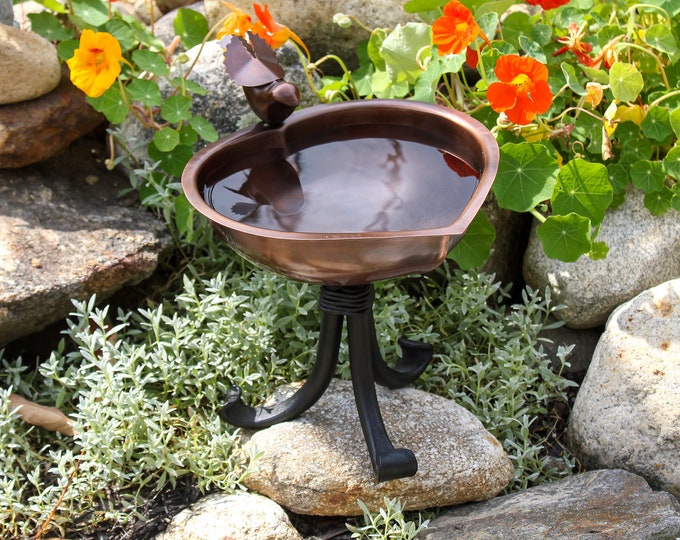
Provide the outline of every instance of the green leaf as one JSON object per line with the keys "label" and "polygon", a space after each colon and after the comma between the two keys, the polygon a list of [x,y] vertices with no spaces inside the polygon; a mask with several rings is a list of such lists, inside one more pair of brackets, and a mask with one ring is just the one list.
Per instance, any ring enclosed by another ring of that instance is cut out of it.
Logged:
{"label": "green leaf", "polygon": [[503,40],[511,44],[518,49],[520,48],[519,41],[520,36],[531,35],[533,25],[532,25],[528,14],[522,11],[518,11],[508,15],[504,20],[501,28]]}
{"label": "green leaf", "polygon": [[[484,33],[490,39],[492,39],[496,32],[499,22],[499,15],[494,12],[489,12],[479,16],[475,16],[477,23]],[[509,44],[505,44],[507,47],[514,48]],[[492,50],[494,48],[489,47],[488,50]],[[497,45],[499,45],[504,42],[502,42]]]}
{"label": "green leaf", "polygon": [[137,40],[149,49],[152,49],[156,51],[162,51],[165,46],[164,42],[155,36],[146,26],[142,24],[140,20],[132,16],[126,15],[121,18],[128,24]]}
{"label": "green leaf", "polygon": [[191,99],[188,97],[180,95],[174,95],[168,97],[162,105],[161,108],[161,114],[162,118],[171,123],[177,123],[184,120],[189,120],[191,117]]}
{"label": "green leaf", "polygon": [[556,176],[559,166],[557,161],[543,145],[534,143],[507,143],[501,147],[501,157],[493,191],[501,207],[520,212],[528,211],[534,208],[541,202],[551,198],[556,182]]}
{"label": "green leaf", "polygon": [[680,147],[676,145],[668,152],[663,161],[663,165],[665,172],[676,180],[680,180]]}
{"label": "green leaf", "polygon": [[65,62],[74,56],[75,51],[79,46],[79,40],[69,39],[60,42],[57,46],[57,53],[60,60]]}
{"label": "green leaf", "polygon": [[113,124],[121,124],[125,119],[129,111],[128,107],[122,96],[119,85],[114,85],[105,91],[103,95],[97,98],[93,98],[87,97],[86,99],[95,110],[104,114],[109,122]]}
{"label": "green leaf", "polygon": [[375,97],[389,99],[405,97],[409,90],[409,85],[407,81],[393,82],[390,76],[384,71],[375,71],[371,77],[371,89]]}
{"label": "green leaf", "polygon": [[162,102],[162,97],[158,85],[155,81],[144,79],[133,79],[127,87],[128,95],[132,101],[140,101],[144,106],[155,107],[160,106]]}
{"label": "green leaf", "polygon": [[174,203],[175,222],[178,232],[182,235],[187,235],[190,237],[193,230],[193,221],[194,211],[193,207],[189,202],[185,195],[182,193],[176,197]]}
{"label": "green leaf", "polygon": [[71,4],[73,8],[73,15],[88,25],[95,27],[99,27],[103,25],[109,20],[107,3],[98,0],[72,0]]}
{"label": "green leaf", "polygon": [[415,13],[428,11],[432,11],[437,9],[441,6],[446,3],[446,0],[410,0],[404,4],[404,10],[409,13]]}
{"label": "green leaf", "polygon": [[147,147],[149,156],[152,160],[160,163],[162,169],[173,176],[180,177],[187,163],[193,154],[193,148],[185,145],[179,144],[171,152],[161,152],[152,140]]}
{"label": "green leaf", "polygon": [[631,102],[635,100],[644,87],[644,83],[643,76],[633,64],[622,62],[615,62],[610,69],[610,86],[615,99],[622,101]]}
{"label": "green leaf", "polygon": [[587,254],[590,259],[595,260],[600,260],[605,259],[608,253],[609,247],[603,242],[592,242],[591,250]]}
{"label": "green leaf", "polygon": [[652,215],[657,216],[664,214],[672,208],[673,193],[672,190],[664,186],[661,190],[645,194],[644,199],[644,205],[649,210]]}
{"label": "green leaf", "polygon": [[646,29],[644,36],[645,41],[652,47],[664,53],[671,55],[675,55],[680,52],[673,34],[669,28],[663,24],[656,24]]}
{"label": "green leaf", "polygon": [[657,161],[652,161],[644,160],[636,163],[631,167],[631,177],[633,184],[647,193],[658,191],[663,187],[666,175],[662,163]]}
{"label": "green leaf", "polygon": [[430,25],[423,23],[416,23],[412,22],[405,25],[397,25],[393,31],[385,38],[380,48],[380,53],[386,64],[386,70],[393,82],[400,82],[404,80],[412,84],[422,72],[421,63],[427,58],[420,55],[422,50],[429,48],[432,42]]}
{"label": "green leaf", "polygon": [[162,152],[170,152],[180,143],[180,135],[177,130],[169,127],[164,127],[154,133],[153,141],[157,148]]}
{"label": "green leaf", "polygon": [[614,163],[607,165],[608,179],[613,188],[614,193],[623,193],[630,180],[629,172],[630,173],[629,168],[621,164]]}
{"label": "green leaf", "polygon": [[31,30],[35,33],[40,35],[50,41],[60,41],[74,38],[74,30],[65,28],[56,16],[46,11],[38,13],[29,13],[28,17],[31,23]]}
{"label": "green leaf", "polygon": [[207,95],[207,90],[202,86],[194,81],[189,80],[181,77],[176,77],[169,80],[170,84],[174,87],[191,93],[196,95],[203,96]]}
{"label": "green leaf", "polygon": [[[503,14],[512,6],[517,2],[514,0],[485,0],[478,5],[478,6],[471,9],[473,11],[475,19],[478,20],[482,17],[488,14],[493,14],[497,17]],[[493,36],[489,36],[490,40]]]}
{"label": "green leaf", "polygon": [[161,76],[169,74],[169,68],[160,54],[146,49],[141,49],[133,52],[132,57],[133,61],[141,70],[146,71],[154,75]]}
{"label": "green leaf", "polygon": [[557,214],[566,215],[572,213],[576,213],[589,218],[592,224],[598,224],[604,219],[605,213],[613,198],[613,189],[608,179],[607,169],[604,165],[587,161],[580,158],[571,161],[561,168],[557,176],[557,181],[554,194],[551,200],[553,212]]}
{"label": "green leaf", "polygon": [[101,29],[112,34],[119,42],[123,52],[128,51],[137,46],[139,42],[134,33],[130,25],[126,22],[118,18],[108,20]]}
{"label": "green leaf", "polygon": [[560,65],[562,71],[565,76],[566,81],[570,89],[580,96],[584,96],[588,93],[584,86],[578,81],[578,78],[574,67],[566,62],[562,62]]}
{"label": "green leaf", "polygon": [[540,45],[544,46],[552,41],[552,31],[551,26],[541,23],[531,25],[531,38]]}
{"label": "green leaf", "polygon": [[609,85],[609,75],[606,71],[586,66],[580,66],[580,69],[583,70],[586,75],[591,81],[599,83],[603,85]]}
{"label": "green leaf", "polygon": [[620,163],[624,165],[630,166],[642,160],[649,160],[654,152],[654,149],[649,139],[643,135],[639,128],[635,123],[626,121],[619,125],[616,129],[614,136],[622,144]]}
{"label": "green leaf", "polygon": [[208,23],[204,15],[190,8],[183,7],[178,10],[173,23],[175,33],[181,37],[181,41],[185,48],[189,49],[201,43],[209,31]]}
{"label": "green leaf", "polygon": [[659,106],[652,106],[647,112],[640,126],[644,135],[661,143],[667,142],[669,138],[673,135],[673,128],[671,127],[670,114],[666,108]]}
{"label": "green leaf", "polygon": [[536,233],[543,246],[546,256],[566,262],[574,262],[582,255],[589,253],[592,247],[590,220],[583,216],[573,213],[568,215],[549,216],[544,223],[538,226]]}
{"label": "green leaf", "polygon": [[179,132],[180,138],[179,143],[188,146],[193,146],[198,140],[198,134],[194,128],[190,124],[185,124]]}
{"label": "green leaf", "polygon": [[487,259],[490,254],[492,245],[496,237],[496,233],[495,229],[484,212],[480,211],[471,222],[464,236],[447,256],[452,259],[464,270],[469,270],[481,266]]}
{"label": "green leaf", "polygon": [[545,64],[547,63],[547,59],[544,52],[542,47],[537,43],[525,36],[519,36],[519,45],[522,50],[526,52],[526,55],[540,62]]}
{"label": "green leaf", "polygon": [[669,119],[673,130],[676,136],[680,138],[680,108],[676,108],[670,112]]}
{"label": "green leaf", "polygon": [[190,124],[193,129],[198,133],[198,135],[208,142],[213,142],[217,140],[219,136],[218,133],[212,125],[207,119],[201,117],[193,116],[190,120]]}
{"label": "green leaf", "polygon": [[382,29],[376,29],[372,31],[367,44],[367,53],[372,63],[373,63],[377,70],[382,71],[386,71],[386,66],[385,61],[380,52],[382,44],[387,36],[387,32]]}

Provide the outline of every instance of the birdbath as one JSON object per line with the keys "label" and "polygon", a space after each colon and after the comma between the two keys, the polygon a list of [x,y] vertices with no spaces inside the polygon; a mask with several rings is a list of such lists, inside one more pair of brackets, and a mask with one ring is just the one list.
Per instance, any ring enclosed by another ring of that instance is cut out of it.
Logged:
{"label": "birdbath", "polygon": [[256,430],[298,417],[320,399],[335,374],[345,319],[352,384],[358,415],[376,478],[378,482],[415,475],[418,465],[412,450],[394,447],[389,438],[377,402],[375,383],[394,389],[411,384],[426,368],[433,355],[432,345],[400,338],[401,357],[390,365],[381,356],[373,318],[374,282],[406,275],[428,272],[439,266],[463,235],[485,199],[496,174],[499,155],[495,139],[483,125],[465,114],[436,105],[404,100],[367,100],[315,106],[293,112],[289,117],[261,123],[213,143],[194,155],[182,174],[182,185],[189,202],[203,215],[232,249],[254,264],[291,279],[319,285],[320,331],[314,366],[307,380],[292,396],[272,406],[249,407],[242,401],[240,388],[231,385],[219,416],[232,425]]}

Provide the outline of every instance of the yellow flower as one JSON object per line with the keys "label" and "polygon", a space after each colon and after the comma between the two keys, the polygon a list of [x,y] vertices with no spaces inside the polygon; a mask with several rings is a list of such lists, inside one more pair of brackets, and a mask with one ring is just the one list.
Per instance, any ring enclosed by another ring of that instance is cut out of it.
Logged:
{"label": "yellow flower", "polygon": [[114,36],[106,32],[96,32],[86,29],[82,33],[79,48],[75,50],[73,57],[67,61],[70,72],[70,78],[73,84],[90,97],[99,97],[109,88],[113,85],[121,70],[120,63],[122,59],[122,53],[120,44]]}

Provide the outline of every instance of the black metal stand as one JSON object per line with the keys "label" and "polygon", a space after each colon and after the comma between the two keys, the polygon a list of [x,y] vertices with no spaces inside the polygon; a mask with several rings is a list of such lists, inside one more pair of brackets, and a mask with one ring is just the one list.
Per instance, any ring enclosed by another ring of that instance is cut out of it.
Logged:
{"label": "black metal stand", "polygon": [[347,332],[352,382],[358,414],[369,453],[378,482],[411,476],[417,472],[417,461],[412,451],[404,448],[395,448],[388,437],[380,411],[375,389],[375,383],[391,388],[399,388],[409,384],[422,374],[432,357],[432,345],[400,338],[398,342],[402,350],[402,356],[394,367],[387,366],[381,355],[376,335],[372,309],[374,298],[374,288],[372,284],[351,286],[322,286],[319,304],[322,314],[316,362],[310,375],[302,387],[289,398],[271,407],[250,407],[241,402],[241,389],[234,385],[229,390],[226,402],[219,412],[221,418],[231,424],[244,428],[259,429],[297,417],[316,403],[326,390],[335,373],[344,317],[347,317]]}

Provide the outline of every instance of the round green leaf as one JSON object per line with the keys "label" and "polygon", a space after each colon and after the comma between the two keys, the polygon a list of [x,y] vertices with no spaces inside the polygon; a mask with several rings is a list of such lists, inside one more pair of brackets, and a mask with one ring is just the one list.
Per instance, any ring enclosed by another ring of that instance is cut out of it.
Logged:
{"label": "round green leaf", "polygon": [[661,162],[644,160],[636,163],[631,167],[631,177],[633,184],[642,190],[647,193],[658,191],[663,187],[666,175],[663,166]]}
{"label": "round green leaf", "polygon": [[680,108],[676,108],[670,112],[669,118],[671,126],[676,136],[676,137],[680,137]]}
{"label": "round green leaf", "polygon": [[637,98],[644,86],[643,76],[633,64],[622,62],[615,62],[610,69],[609,79],[612,92],[615,98],[621,101],[632,102]]}
{"label": "round green leaf", "polygon": [[180,143],[180,135],[177,130],[169,127],[165,127],[155,132],[153,140],[157,148],[162,152],[168,152],[174,149]]}
{"label": "round green leaf", "polygon": [[677,180],[680,180],[680,147],[676,145],[670,150],[666,156],[663,161],[663,166],[666,173]]}
{"label": "round green leaf", "polygon": [[621,193],[624,191],[630,180],[629,172],[629,168],[621,164],[607,164],[608,179],[615,193]]}
{"label": "round green leaf", "polygon": [[557,161],[549,152],[546,147],[539,143],[507,143],[500,148],[500,160],[498,172],[493,187],[493,191],[501,207],[519,212],[529,211],[534,208],[540,203],[551,198],[556,182],[556,176],[559,166]]}
{"label": "round green leaf", "polygon": [[492,245],[496,237],[496,233],[495,229],[484,212],[480,211],[471,222],[464,236],[447,256],[452,259],[464,270],[469,270],[481,266],[487,259],[490,254]]}
{"label": "round green leaf", "polygon": [[678,48],[677,43],[669,27],[663,24],[656,24],[646,29],[644,36],[645,41],[654,48],[670,55],[674,55],[680,52]]}
{"label": "round green leaf", "polygon": [[580,158],[571,161],[559,171],[555,188],[555,192],[551,200],[553,212],[557,214],[566,215],[573,212],[589,218],[592,224],[598,224],[604,219],[605,213],[613,199],[613,189],[608,179],[607,168],[602,164],[590,162]]}
{"label": "round green leaf", "polygon": [[557,259],[567,262],[575,262],[580,256],[590,252],[592,245],[590,219],[573,213],[568,215],[549,216],[544,223],[539,226],[536,231],[537,236],[542,243],[545,252],[548,257]]}
{"label": "round green leaf", "polygon": [[648,110],[641,124],[641,129],[645,136],[660,142],[664,142],[673,135],[673,129],[670,120],[670,113],[666,108],[659,106],[654,106]]}
{"label": "round green leaf", "polygon": [[161,168],[168,173],[176,177],[180,177],[187,163],[193,154],[193,148],[185,145],[179,144],[169,152],[163,152],[159,150],[153,141],[149,143],[147,150],[150,158],[154,161],[160,162]]}
{"label": "round green leaf", "polygon": [[187,50],[196,45],[200,44],[208,33],[209,30],[207,21],[204,15],[190,8],[183,7],[178,10],[175,18],[173,24],[176,35],[180,35],[182,43]]}
{"label": "round green leaf", "polygon": [[27,15],[31,23],[31,30],[35,33],[40,35],[49,41],[60,41],[70,39],[74,37],[74,30],[65,28],[56,16],[46,11],[38,13],[30,13]]}
{"label": "round green leaf", "polygon": [[127,87],[129,99],[140,102],[146,106],[153,107],[160,106],[162,102],[162,97],[158,85],[155,81],[144,79],[133,79]]}
{"label": "round green leaf", "polygon": [[105,25],[102,26],[102,29],[112,34],[119,42],[123,51],[128,51],[139,44],[130,25],[121,19],[117,18],[114,18],[107,21]]}
{"label": "round green leaf", "polygon": [[116,124],[122,123],[126,118],[129,111],[128,107],[122,96],[120,88],[117,84],[107,90],[100,96],[96,98],[87,97],[86,99],[95,110],[104,114],[109,122]]}
{"label": "round green leaf", "polygon": [[208,142],[213,142],[217,140],[219,136],[218,133],[212,125],[207,119],[200,117],[195,116],[191,118],[190,123],[191,127],[198,133],[198,135]]}
{"label": "round green leaf", "polygon": [[169,72],[169,68],[161,56],[157,53],[144,49],[133,51],[132,56],[133,62],[142,70],[153,74],[159,76],[167,75]]}
{"label": "round green leaf", "polygon": [[644,204],[651,214],[655,216],[662,215],[672,208],[673,192],[668,187],[663,187],[661,190],[650,193],[646,193],[644,199]]}
{"label": "round green leaf", "polygon": [[108,11],[108,6],[99,0],[71,0],[70,4],[72,7],[74,16],[79,19],[87,25],[98,27],[105,24],[109,20]]}
{"label": "round green leaf", "polygon": [[180,95],[174,95],[168,97],[162,105],[161,108],[161,114],[162,118],[171,123],[177,123],[184,120],[189,120],[191,117],[191,99],[188,97]]}

